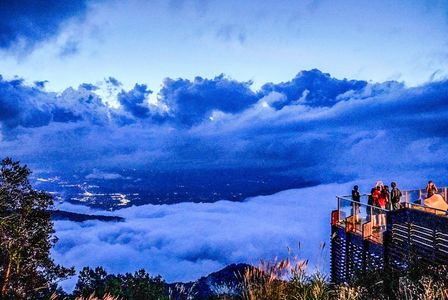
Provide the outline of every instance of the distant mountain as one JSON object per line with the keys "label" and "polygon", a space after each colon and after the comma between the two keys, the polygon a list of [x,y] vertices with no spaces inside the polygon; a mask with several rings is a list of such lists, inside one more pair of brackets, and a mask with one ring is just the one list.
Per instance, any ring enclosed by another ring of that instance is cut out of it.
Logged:
{"label": "distant mountain", "polygon": [[77,222],[82,222],[90,220],[95,220],[109,222],[115,222],[124,221],[124,218],[123,218],[116,216],[93,215],[90,215],[70,212],[59,210],[50,210],[51,216],[53,220],[67,220]]}
{"label": "distant mountain", "polygon": [[254,268],[253,266],[241,263],[239,264],[232,264],[216,272],[212,273],[193,282],[183,283],[172,283],[167,286],[173,291],[173,298],[177,300],[180,299],[184,299],[182,296],[182,291],[188,292],[190,295],[194,295],[193,299],[198,300],[203,300],[212,298],[213,296],[225,294],[228,295],[235,295],[240,294],[242,278],[246,270],[250,268]]}

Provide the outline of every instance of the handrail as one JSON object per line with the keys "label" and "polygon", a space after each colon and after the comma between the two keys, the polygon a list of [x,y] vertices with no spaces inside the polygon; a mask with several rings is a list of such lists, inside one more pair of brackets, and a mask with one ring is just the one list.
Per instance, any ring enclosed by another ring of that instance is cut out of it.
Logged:
{"label": "handrail", "polygon": [[[420,195],[420,196],[427,193],[426,192],[424,188],[420,189],[416,189],[406,190],[402,190],[403,197],[406,193],[418,192],[422,192]],[[439,187],[438,190],[439,191],[435,194],[439,194],[445,197],[448,191],[448,187]],[[340,195],[342,196],[337,196],[347,200],[351,199],[351,195]],[[369,196],[372,194],[365,193],[364,194],[360,194],[361,197],[365,196]]]}
{"label": "handrail", "polygon": [[[361,230],[363,231],[366,223],[371,221],[376,222],[381,226],[381,224],[385,225],[384,222],[384,217],[377,217],[378,215],[383,215],[392,209],[384,208],[358,201],[353,201],[352,196],[348,196],[336,196],[338,204],[336,218],[338,222],[346,227],[346,230],[351,230],[349,224],[352,217],[358,223],[357,227],[361,226]],[[418,198],[423,204],[423,198],[426,193],[421,190],[408,190],[406,191],[402,191],[401,206],[402,207],[414,209],[419,209],[426,212],[435,214],[441,217],[448,218],[448,209],[447,211],[422,204],[411,202],[409,195],[418,192]],[[444,187],[438,189],[437,194],[441,194],[446,201],[446,197],[448,188]],[[370,194],[360,194],[361,199],[370,196]],[[366,212],[360,211],[361,208],[366,209]],[[348,212],[347,208],[351,206],[352,207]],[[380,219],[382,218],[383,223],[381,223]]]}
{"label": "handrail", "polygon": [[446,215],[448,214],[448,212],[447,210],[443,210],[429,206],[424,205],[416,203],[405,202],[404,201],[405,205],[417,206],[422,208],[425,209],[431,210],[438,211]]}
{"label": "handrail", "polygon": [[[391,211],[390,210],[381,208],[381,207],[376,206],[352,200],[350,195],[350,198],[345,198],[349,196],[336,196],[336,198],[341,199],[345,201],[350,201],[348,202],[354,203],[361,206],[370,207],[377,210],[387,211]],[[361,196],[363,196],[362,194]]]}
{"label": "handrail", "polygon": [[[418,206],[424,208],[447,213],[448,211],[442,210],[428,206],[416,203],[413,203],[409,202],[409,198],[408,197],[409,193],[418,192],[419,194],[419,199],[416,200],[423,200],[422,196],[427,192],[422,189],[414,189],[412,190],[403,190],[402,193],[402,197],[405,197],[405,201],[400,201],[403,203],[409,203],[415,206]],[[352,200],[352,199],[351,195],[345,195],[341,196],[336,197],[345,200],[343,201],[355,202],[359,205],[363,206],[370,207],[377,209],[377,210],[390,211],[389,209],[383,209],[379,207]],[[448,197],[448,187],[440,187],[439,186],[438,191],[436,194],[442,195],[443,199],[448,202],[447,195]],[[360,197],[367,197],[371,195],[372,194],[361,194]]]}
{"label": "handrail", "polygon": [[[337,200],[337,210],[332,212],[332,224],[342,226],[348,232],[353,232],[361,234],[363,239],[368,239],[382,244],[382,232],[386,231],[387,221],[385,217],[388,211],[396,210],[381,207],[361,202],[366,197],[370,196],[370,194],[362,194],[359,201],[354,201],[351,196],[336,196]],[[420,199],[422,204],[425,193],[420,190],[410,190],[408,191],[402,191],[402,198],[400,199],[401,207],[406,208],[421,210],[444,218],[448,218],[448,210],[444,210],[413,202]],[[437,194],[441,194],[446,201],[448,188],[443,187],[439,189]],[[418,192],[419,199],[414,199],[416,195],[415,196],[414,192]]]}
{"label": "handrail", "polygon": [[[345,198],[348,196],[336,196],[336,198],[353,203],[355,203],[358,205],[366,207],[370,207],[374,209],[386,212],[387,211],[392,211],[386,208],[384,209],[380,207],[371,205],[353,200],[349,198]],[[416,203],[406,202],[402,201],[401,203],[405,203],[409,204],[413,206],[418,206],[423,208],[432,210],[442,212],[448,215],[448,211],[444,210],[443,210],[429,206],[424,205]]]}
{"label": "handrail", "polygon": [[367,239],[375,243],[382,243],[382,236],[380,233],[385,230],[386,222],[385,214],[389,211],[380,207],[352,200],[351,198],[339,196],[336,196],[338,203],[338,209],[332,212],[332,224],[337,225],[345,229],[346,232],[350,232],[360,234],[363,239]]}
{"label": "handrail", "polygon": [[[339,197],[349,200],[347,199],[350,199],[353,197],[350,195],[340,195],[342,196],[336,196]],[[360,194],[360,197],[366,196],[370,196],[372,194]]]}
{"label": "handrail", "polygon": [[[416,192],[425,190],[425,194],[426,192],[426,191],[423,187],[422,189],[418,189],[406,190],[402,192]],[[437,194],[441,194],[442,193],[444,189],[448,188],[448,187],[439,187],[438,190]]]}

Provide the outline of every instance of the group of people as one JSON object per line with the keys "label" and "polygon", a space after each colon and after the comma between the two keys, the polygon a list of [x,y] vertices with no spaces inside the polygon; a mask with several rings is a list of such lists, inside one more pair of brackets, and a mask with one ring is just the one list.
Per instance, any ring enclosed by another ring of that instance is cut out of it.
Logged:
{"label": "group of people", "polygon": [[[391,190],[388,185],[384,185],[382,181],[378,181],[372,189],[368,197],[368,202],[367,211],[368,218],[372,221],[374,228],[384,228],[386,224],[386,218],[384,212],[385,209],[392,210],[400,208],[400,202],[402,193],[395,182],[391,182]],[[356,221],[359,221],[360,203],[361,195],[359,191],[359,187],[355,185],[352,191],[353,209],[353,214],[355,217]],[[380,208],[382,209],[376,209],[376,207]]]}
{"label": "group of people", "polygon": [[[391,189],[381,181],[378,181],[372,189],[368,197],[367,207],[366,208],[367,218],[372,221],[373,227],[383,229],[386,225],[386,221],[385,210],[395,210],[401,208],[401,201],[402,193],[395,182],[390,182]],[[361,195],[359,191],[359,187],[355,185],[352,191],[352,201],[353,214],[355,217],[356,222],[359,222],[360,206]],[[429,181],[426,187],[426,198],[427,200],[437,194],[438,190],[433,181]]]}
{"label": "group of people", "polygon": [[[367,204],[373,206],[391,210],[400,208],[400,202],[402,193],[395,182],[391,182],[391,191],[388,185],[384,185],[382,181],[378,181],[375,186],[371,190],[368,200]],[[360,203],[361,195],[359,191],[359,186],[355,185],[352,191],[352,201]]]}

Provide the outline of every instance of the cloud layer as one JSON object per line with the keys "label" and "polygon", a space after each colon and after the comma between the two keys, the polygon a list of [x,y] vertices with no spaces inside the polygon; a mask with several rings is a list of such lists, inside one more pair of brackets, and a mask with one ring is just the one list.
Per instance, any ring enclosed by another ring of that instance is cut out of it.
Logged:
{"label": "cloud layer", "polygon": [[65,2],[56,0],[52,0],[40,2],[30,1],[13,1],[7,0],[0,2],[0,49],[30,49],[37,43],[50,39],[58,34],[63,23],[74,17],[79,17],[85,14],[87,9],[87,1],[83,0]]}
{"label": "cloud layer", "polygon": [[[273,175],[296,179],[300,182],[322,183],[372,177],[400,176],[408,172],[420,173],[422,179],[429,175],[436,177],[445,173],[447,166],[444,158],[448,152],[447,145],[448,81],[429,83],[420,87],[408,88],[397,82],[372,83],[345,79],[339,80],[317,70],[301,72],[290,82],[264,85],[259,91],[251,91],[249,82],[239,82],[221,75],[212,79],[196,78],[192,81],[184,79],[166,79],[155,101],[148,98],[152,92],[143,84],[137,84],[129,91],[121,90],[113,107],[100,97],[96,85],[84,84],[77,89],[70,88],[59,94],[44,91],[40,85],[28,86],[21,80],[0,80],[0,123],[1,133],[0,156],[13,156],[29,164],[38,171],[70,172],[83,171],[90,173],[95,169],[103,172],[120,174],[124,169],[151,170],[166,172],[188,170],[225,172],[231,170],[248,170],[268,177]],[[120,89],[119,82],[115,79],[104,84],[110,89]],[[209,178],[211,182],[220,178]]]}
{"label": "cloud layer", "polygon": [[[342,194],[347,192],[349,185],[333,185],[286,191],[270,196],[257,197],[241,202],[220,201],[215,203],[184,203],[172,205],[148,205],[123,209],[113,213],[126,218],[125,222],[116,223],[93,221],[78,223],[67,221],[56,221],[56,234],[60,238],[52,255],[58,263],[75,266],[78,270],[87,265],[92,266],[102,265],[110,272],[131,272],[143,267],[152,274],[160,274],[170,282],[195,280],[202,276],[236,262],[246,262],[258,264],[261,258],[272,259],[277,256],[287,256],[287,246],[303,258],[310,259],[313,267],[326,268],[328,261],[328,253],[319,251],[320,243],[329,240],[329,212],[335,205],[332,200],[335,194]],[[80,207],[64,204],[59,208],[80,211]],[[66,289],[72,288],[75,278],[64,283]],[[83,208],[87,213],[92,211]],[[321,197],[316,201],[316,195]]]}
{"label": "cloud layer", "polygon": [[[298,189],[286,190],[272,195],[251,197],[241,202],[221,201],[213,203],[182,203],[170,205],[147,205],[130,207],[113,212],[99,211],[83,206],[79,206],[66,203],[56,204],[59,209],[90,214],[115,215],[125,218],[125,222],[111,222],[89,221],[81,223],[66,221],[55,221],[55,229],[59,240],[52,254],[56,261],[64,265],[73,266],[78,270],[85,266],[103,266],[110,272],[116,273],[131,272],[143,267],[153,275],[160,274],[169,282],[180,281],[192,281],[233,263],[250,263],[258,266],[261,258],[268,259],[288,257],[288,246],[300,259],[309,259],[309,271],[317,269],[329,273],[330,212],[337,207],[335,195],[348,195],[354,184],[358,184],[362,192],[368,191],[373,184],[371,180],[366,180],[339,184],[330,184]],[[418,186],[418,178],[408,178],[399,181],[399,187],[405,189]],[[76,278],[72,278],[61,285],[68,290],[73,288]],[[349,213],[351,207],[347,204],[342,203],[342,209]],[[322,251],[321,244],[326,243]],[[384,178],[386,184],[389,179]]]}

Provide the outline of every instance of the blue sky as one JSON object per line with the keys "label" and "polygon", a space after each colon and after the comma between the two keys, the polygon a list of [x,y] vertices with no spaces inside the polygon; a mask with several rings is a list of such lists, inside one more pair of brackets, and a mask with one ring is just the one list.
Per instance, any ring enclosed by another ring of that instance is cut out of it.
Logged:
{"label": "blue sky", "polygon": [[[0,68],[2,75],[8,78],[17,75],[31,82],[35,80],[48,80],[47,89],[60,92],[69,86],[75,87],[84,82],[95,83],[111,75],[122,82],[127,89],[138,83],[144,83],[157,92],[164,77],[178,78],[213,77],[222,73],[238,80],[253,80],[256,89],[266,82],[277,82],[289,80],[301,70],[317,68],[339,78],[351,78],[376,81],[397,80],[413,86],[447,75],[448,59],[448,3],[444,1],[331,1],[321,0],[299,1],[217,1],[194,0],[143,1],[84,0],[64,6],[56,5],[57,1],[47,1],[46,5],[30,5],[30,1],[20,1],[14,6],[11,1],[3,1],[4,26],[14,24],[15,34],[2,29],[2,46]],[[17,19],[14,13],[25,17]],[[47,17],[45,12],[53,12]],[[31,26],[33,30],[24,29]]]}
{"label": "blue sky", "polygon": [[447,114],[448,6],[446,1],[411,2],[407,1],[114,1],[85,0],[63,5],[56,0],[37,3],[32,1],[2,1],[0,12],[0,75],[0,155],[13,157],[28,163],[38,172],[106,172],[127,178],[122,169],[173,171],[192,170],[216,170],[217,174],[244,170],[267,176],[285,176],[303,182],[321,183],[388,176],[419,172],[423,182],[425,174],[442,177],[447,168],[444,158],[448,152],[446,124]]}

